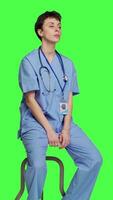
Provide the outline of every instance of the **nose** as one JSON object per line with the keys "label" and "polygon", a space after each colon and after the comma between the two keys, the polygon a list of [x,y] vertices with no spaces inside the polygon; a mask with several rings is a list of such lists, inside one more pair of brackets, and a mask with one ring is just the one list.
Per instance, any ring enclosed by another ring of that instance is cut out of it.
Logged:
{"label": "nose", "polygon": [[61,31],[59,27],[58,28],[57,26],[55,31],[59,32],[58,33],[59,35]]}
{"label": "nose", "polygon": [[57,30],[56,28],[55,34],[58,34],[60,37],[61,33],[60,30]]}

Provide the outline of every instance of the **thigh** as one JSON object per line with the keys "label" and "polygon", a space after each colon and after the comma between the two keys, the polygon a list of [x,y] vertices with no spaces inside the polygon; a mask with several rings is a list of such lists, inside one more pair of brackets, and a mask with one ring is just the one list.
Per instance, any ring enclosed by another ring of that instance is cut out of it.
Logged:
{"label": "thigh", "polygon": [[96,146],[86,134],[78,125],[73,123],[71,127],[70,136],[70,143],[66,148],[66,149],[70,155],[76,163],[78,165],[82,167],[83,166],[84,166],[88,167],[92,165],[96,162],[101,160],[101,155],[99,151]]}
{"label": "thigh", "polygon": [[22,141],[26,151],[29,164],[30,165],[37,165],[37,161],[39,166],[40,165],[42,166],[45,161],[46,153],[48,145],[48,140],[47,136],[43,130],[39,128],[39,131],[38,129],[34,130],[27,131],[27,132],[22,135]]}

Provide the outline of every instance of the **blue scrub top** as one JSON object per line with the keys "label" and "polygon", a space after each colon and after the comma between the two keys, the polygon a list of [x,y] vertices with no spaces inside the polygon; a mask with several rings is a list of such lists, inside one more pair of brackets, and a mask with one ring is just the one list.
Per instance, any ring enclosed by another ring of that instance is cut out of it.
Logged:
{"label": "blue scrub top", "polygon": [[[55,128],[57,134],[59,132],[59,128],[63,120],[64,116],[64,115],[59,113],[60,109],[59,104],[62,98],[62,92],[57,80],[41,51],[40,52],[41,57],[43,65],[47,67],[49,69],[50,73],[50,82],[51,92],[48,92],[45,87],[42,81],[41,77],[39,73],[39,69],[41,66],[39,59],[38,53],[38,49],[39,48],[35,49],[29,53],[21,60],[20,64],[18,77],[19,85],[23,94],[20,106],[19,108],[20,112],[20,126],[18,131],[17,138],[21,138],[21,135],[26,132],[30,130],[35,129],[44,128],[36,119],[32,114],[25,101],[24,94],[30,91],[35,91],[36,93],[36,98],[35,98],[37,102],[40,106],[44,114],[50,123],[53,128]],[[68,77],[64,91],[64,97],[67,102],[68,100],[68,96],[70,91],[72,91],[73,95],[76,95],[80,93],[77,80],[77,73],[73,63],[70,59],[65,56],[61,54],[60,54],[62,58],[64,64],[65,72]],[[58,78],[63,89],[63,85],[64,87],[63,74],[62,69],[58,58],[56,54],[55,55],[51,63],[50,63]],[[43,71],[44,75],[44,83],[47,85],[47,89],[49,83],[47,71]]]}

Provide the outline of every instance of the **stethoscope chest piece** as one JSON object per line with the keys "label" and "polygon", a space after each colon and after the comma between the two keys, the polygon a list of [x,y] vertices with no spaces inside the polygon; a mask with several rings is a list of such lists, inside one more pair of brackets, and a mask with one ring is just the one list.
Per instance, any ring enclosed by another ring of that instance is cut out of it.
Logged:
{"label": "stethoscope chest piece", "polygon": [[68,77],[69,76],[65,75],[63,76],[63,80],[67,82],[68,81]]}

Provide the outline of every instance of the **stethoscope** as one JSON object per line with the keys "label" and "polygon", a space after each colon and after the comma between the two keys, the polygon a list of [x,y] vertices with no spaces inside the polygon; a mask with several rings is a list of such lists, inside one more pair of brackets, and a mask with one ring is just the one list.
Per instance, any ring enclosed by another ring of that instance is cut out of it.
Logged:
{"label": "stethoscope", "polygon": [[[45,87],[48,92],[52,92],[52,90],[50,88],[51,84],[50,86],[50,73],[49,69],[45,66],[43,66],[40,54],[40,50],[41,51],[48,64],[56,78],[61,89],[61,90],[63,94],[66,84],[67,80],[68,82],[68,77],[65,73],[65,71],[63,61],[61,55],[57,52],[59,51],[55,50],[57,56],[61,65],[61,66],[63,73],[63,78],[64,84],[63,89],[56,74],[51,66],[51,65],[45,55],[41,48],[41,45],[38,49],[39,60],[41,65],[41,67],[39,69],[39,73],[43,82],[43,83]],[[49,80],[49,90],[46,85],[47,84],[44,84],[42,73],[42,69],[47,71],[48,72]]]}

